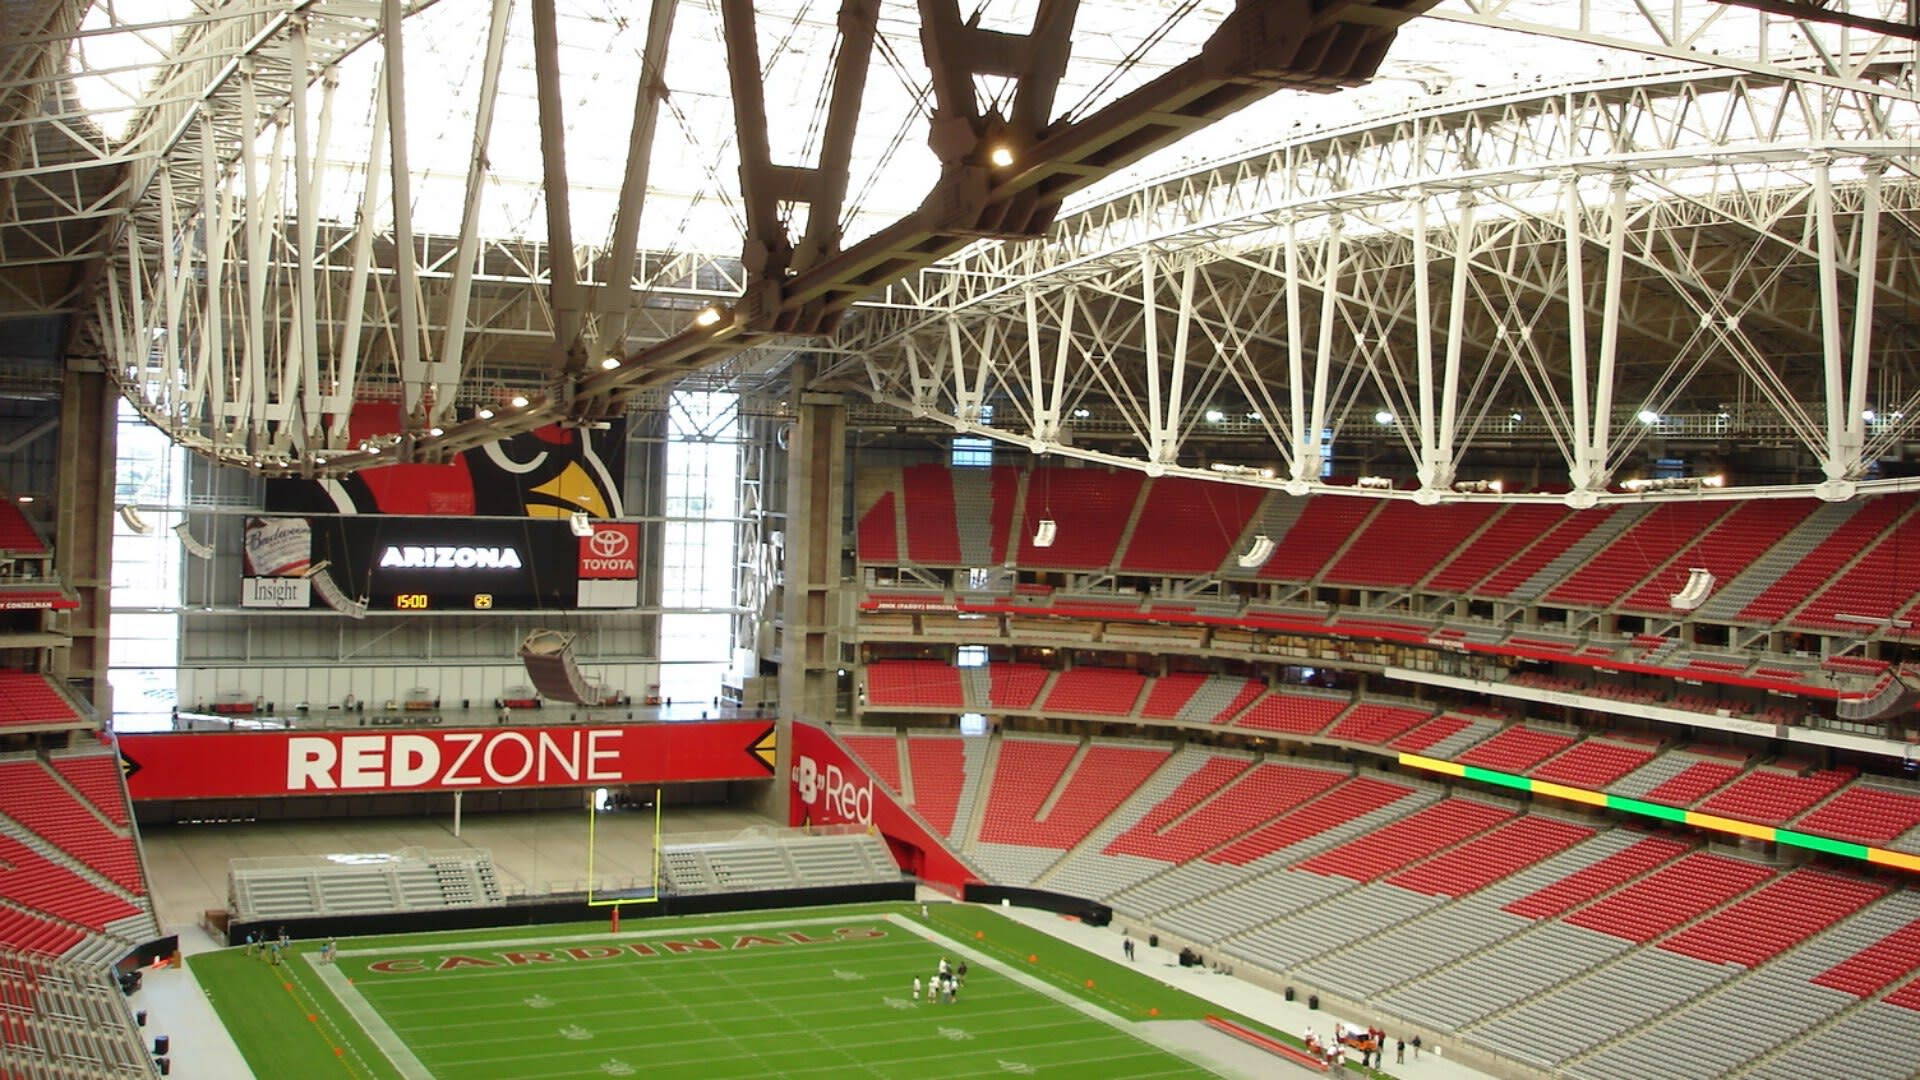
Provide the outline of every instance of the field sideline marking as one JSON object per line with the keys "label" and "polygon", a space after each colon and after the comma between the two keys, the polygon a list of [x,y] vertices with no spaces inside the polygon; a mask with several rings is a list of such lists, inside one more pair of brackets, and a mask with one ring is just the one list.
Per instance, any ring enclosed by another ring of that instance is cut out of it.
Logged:
{"label": "field sideline marking", "polygon": [[311,954],[303,954],[320,979],[405,1080],[434,1080],[433,1073],[424,1066],[406,1044],[357,990],[335,963],[323,965],[312,962]]}
{"label": "field sideline marking", "polygon": [[[999,972],[1014,982],[1103,1023],[1119,1032],[1222,1077],[1238,1077],[1244,1074],[1196,1051],[1191,1046],[1170,1040],[1162,1040],[1155,1035],[1150,1024],[1136,1023],[971,947],[911,918],[890,913],[884,916],[887,921],[929,941],[940,944],[956,953]],[[1076,945],[1062,941],[1064,947],[1087,952]]]}

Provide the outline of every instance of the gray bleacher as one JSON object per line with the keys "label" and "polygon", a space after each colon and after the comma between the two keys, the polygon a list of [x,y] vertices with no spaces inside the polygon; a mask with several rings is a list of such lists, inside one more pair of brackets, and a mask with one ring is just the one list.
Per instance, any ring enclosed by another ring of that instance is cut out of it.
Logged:
{"label": "gray bleacher", "polygon": [[[1570,1075],[1598,1080],[1661,1080],[1678,1075],[1719,1076],[1733,1073],[1740,1065],[1821,1024],[1860,1000],[1850,993],[1815,985],[1809,980],[1920,916],[1920,895],[1900,891],[1863,910],[1707,998],[1566,1068]],[[1688,1046],[1687,1053],[1676,1060],[1673,1046]]]}
{"label": "gray bleacher", "polygon": [[1610,793],[1631,798],[1643,798],[1649,792],[1697,763],[1714,759],[1696,756],[1679,751],[1669,751],[1657,756],[1640,767],[1622,777],[1606,789]]}
{"label": "gray bleacher", "polygon": [[990,676],[984,667],[968,667],[959,669],[964,701],[970,711],[982,711],[989,708],[990,696]]}
{"label": "gray bleacher", "polygon": [[[1198,900],[1174,907],[1155,921],[1197,942],[1222,942],[1270,919],[1280,919],[1355,886],[1349,880],[1301,871],[1269,871]],[[1218,867],[1234,876],[1245,873],[1228,867]]]}
{"label": "gray bleacher", "polygon": [[122,995],[105,965],[71,963],[38,957],[15,957],[0,950],[5,966],[29,971],[35,987],[30,1014],[0,1006],[0,1016],[8,1020],[8,1036],[0,1046],[0,1074],[25,1080],[41,1078],[75,1078],[148,1077],[154,1075],[141,1032],[135,1026]]}
{"label": "gray bleacher", "polygon": [[984,796],[981,782],[987,755],[991,745],[988,738],[961,737],[963,781],[957,800],[951,842],[958,848],[972,839],[978,811],[977,804]]}
{"label": "gray bleacher", "polygon": [[1450,759],[1463,751],[1505,729],[1505,725],[1500,721],[1482,717],[1462,717],[1469,722],[1467,726],[1419,752],[1425,756],[1442,759]]}
{"label": "gray bleacher", "polygon": [[1314,958],[1382,933],[1446,902],[1444,897],[1423,895],[1383,883],[1370,883],[1339,893],[1336,902],[1320,904],[1250,930],[1229,944],[1228,951],[1245,959],[1279,970],[1290,970]]}
{"label": "gray bleacher", "polygon": [[1088,837],[1035,884],[1053,891],[1087,898],[1104,899],[1167,868],[1167,863],[1134,855],[1102,855],[1103,850],[1151,809],[1163,801],[1214,756],[1251,758],[1247,755],[1217,754],[1204,748],[1188,746],[1173,754],[1138,790],[1103,820]]}
{"label": "gray bleacher", "polygon": [[1743,1075],[1759,1080],[1798,1080],[1818,1076],[1844,1076],[1852,1080],[1910,1080],[1915,1074],[1915,1047],[1920,1045],[1920,1012],[1876,1002],[1862,1005],[1830,1026],[1813,1033],[1758,1064]]}
{"label": "gray bleacher", "polygon": [[827,887],[899,881],[901,873],[880,837],[863,831],[820,834],[755,829],[731,839],[663,846],[661,868],[672,891],[678,895],[763,891],[807,887]]}
{"label": "gray bleacher", "polygon": [[1202,724],[1211,723],[1220,712],[1232,704],[1246,681],[1242,676],[1209,675],[1192,696],[1174,715],[1175,722]]}
{"label": "gray bleacher", "polygon": [[976,867],[985,872],[995,883],[1025,887],[1031,885],[1062,858],[1063,852],[1057,849],[976,841],[967,849],[966,854]]}
{"label": "gray bleacher", "polygon": [[1545,921],[1462,961],[1402,986],[1380,999],[1388,1009],[1433,1028],[1455,1031],[1594,967],[1629,948],[1627,942],[1557,921]]}
{"label": "gray bleacher", "polygon": [[[1242,535],[1266,535],[1278,545],[1300,517],[1309,502],[1306,498],[1288,496],[1274,491],[1266,499],[1250,531]],[[1220,576],[1231,578],[1249,578],[1257,575],[1257,569],[1246,569],[1237,565],[1237,551],[1229,554],[1220,570]]]}
{"label": "gray bleacher", "polygon": [[1439,789],[1416,790],[1388,806],[1363,815],[1237,867],[1195,859],[1175,867],[1115,897],[1109,902],[1117,909],[1143,917],[1167,912],[1157,920],[1171,929],[1205,941],[1217,941],[1280,914],[1288,913],[1352,884],[1349,880],[1302,873],[1291,877],[1312,879],[1320,885],[1277,877],[1289,864],[1332,848],[1439,800]]}
{"label": "gray bleacher", "polygon": [[438,851],[408,848],[395,853],[357,856],[350,862],[326,856],[235,859],[229,863],[229,908],[237,921],[267,920],[313,916],[494,905],[505,901],[488,851],[473,849]]}
{"label": "gray bleacher", "polygon": [[986,567],[992,564],[991,547],[992,494],[990,469],[951,469],[951,474],[961,562],[968,567]]}
{"label": "gray bleacher", "polygon": [[1469,1034],[1472,1040],[1509,1057],[1551,1069],[1571,1057],[1684,1004],[1730,978],[1740,970],[1737,966],[1712,964],[1652,947],[1641,947],[1620,959],[1484,1024]]}
{"label": "gray bleacher", "polygon": [[1733,619],[1748,605],[1863,507],[1865,502],[1857,501],[1821,504],[1796,528],[1765,551],[1732,580],[1721,584],[1717,592],[1701,605],[1695,614],[1697,618],[1717,621]]}
{"label": "gray bleacher", "polygon": [[1515,601],[1530,601],[1536,599],[1579,567],[1583,566],[1603,547],[1640,520],[1651,508],[1644,504],[1629,504],[1618,508],[1609,518],[1570,546],[1515,588],[1510,595]]}

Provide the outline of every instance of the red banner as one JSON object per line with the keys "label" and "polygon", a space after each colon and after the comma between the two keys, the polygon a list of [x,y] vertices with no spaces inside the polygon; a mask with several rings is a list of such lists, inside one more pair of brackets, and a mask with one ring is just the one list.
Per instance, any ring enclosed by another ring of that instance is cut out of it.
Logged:
{"label": "red banner", "polygon": [[540,787],[588,787],[770,778],[773,771],[774,727],[764,720],[691,723],[583,725],[419,730],[122,734],[118,739],[131,798],[138,800],[476,790]]}
{"label": "red banner", "polygon": [[946,885],[956,890],[979,878],[948,850],[944,842],[898,804],[887,787],[876,780],[826,732],[797,721],[792,726],[789,824],[821,826],[855,824],[869,827],[884,836],[901,867],[929,882]]}

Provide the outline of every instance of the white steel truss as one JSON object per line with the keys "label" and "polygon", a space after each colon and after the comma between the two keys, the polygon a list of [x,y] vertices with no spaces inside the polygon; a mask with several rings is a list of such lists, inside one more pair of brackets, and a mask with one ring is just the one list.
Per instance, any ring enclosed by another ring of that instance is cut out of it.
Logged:
{"label": "white steel truss", "polygon": [[1919,185],[1912,179],[1920,110],[1913,97],[1796,78],[1690,74],[1610,79],[1416,111],[1384,121],[1293,138],[1265,153],[1136,189],[1060,222],[1041,243],[978,246],[905,282],[840,342],[846,357],[834,372],[879,399],[970,432],[1152,471],[1203,468],[1229,432],[1255,441],[1228,452],[1255,463],[1234,476],[1303,492],[1321,476],[1324,446],[1350,439],[1396,448],[1378,469],[1417,480],[1416,498],[1451,498],[1477,452],[1539,438],[1582,505],[1624,496],[1607,492],[1666,440],[1704,435],[1787,440],[1818,465],[1817,477],[1786,477],[1781,489],[1844,499],[1871,478],[1874,463],[1910,437],[1920,409],[1914,358]]}

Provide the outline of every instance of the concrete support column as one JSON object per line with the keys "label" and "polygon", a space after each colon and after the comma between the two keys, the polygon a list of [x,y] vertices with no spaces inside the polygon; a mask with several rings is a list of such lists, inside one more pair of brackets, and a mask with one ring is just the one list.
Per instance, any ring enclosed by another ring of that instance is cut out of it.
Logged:
{"label": "concrete support column", "polygon": [[[802,390],[811,374],[809,365],[795,367],[796,417],[788,443],[788,471],[779,684],[783,720],[801,716],[823,722],[833,719],[840,659],[843,498],[845,475],[846,407],[840,396]],[[786,740],[780,741],[784,760]]]}
{"label": "concrete support column", "polygon": [[54,542],[56,567],[78,595],[79,607],[67,617],[72,640],[63,674],[95,708],[104,725],[112,714],[107,669],[118,396],[102,371],[69,369],[64,376],[60,406],[58,500]]}

